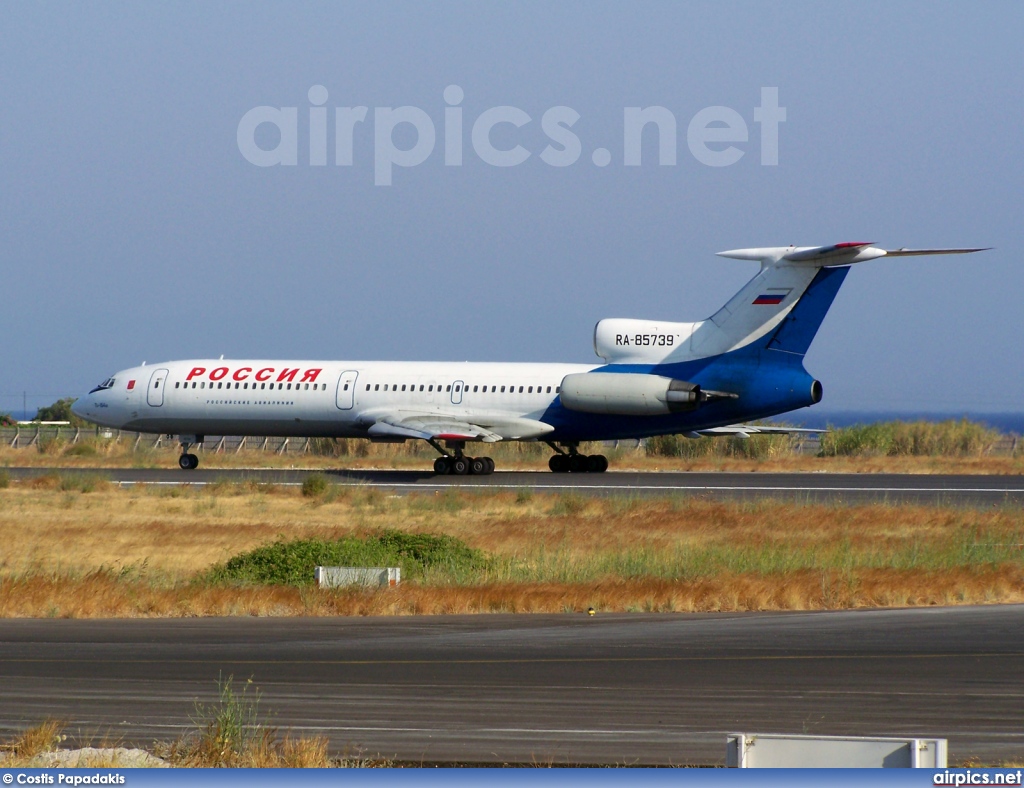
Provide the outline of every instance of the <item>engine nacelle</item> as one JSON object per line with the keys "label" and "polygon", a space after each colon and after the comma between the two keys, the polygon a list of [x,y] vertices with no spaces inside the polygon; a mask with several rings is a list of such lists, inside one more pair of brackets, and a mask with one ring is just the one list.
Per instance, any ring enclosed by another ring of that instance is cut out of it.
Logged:
{"label": "engine nacelle", "polygon": [[563,406],[571,410],[594,414],[617,415],[662,415],[693,410],[697,408],[704,399],[699,385],[661,376],[632,373],[579,373],[565,376],[561,385],[560,399]]}

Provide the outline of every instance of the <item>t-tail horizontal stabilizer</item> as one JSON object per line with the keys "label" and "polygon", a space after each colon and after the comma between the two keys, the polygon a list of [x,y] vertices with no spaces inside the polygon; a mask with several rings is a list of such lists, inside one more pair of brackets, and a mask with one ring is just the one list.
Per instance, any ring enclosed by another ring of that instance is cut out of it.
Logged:
{"label": "t-tail horizontal stabilizer", "polygon": [[962,254],[987,250],[991,248],[961,248],[907,249],[887,250],[872,246],[872,242],[845,242],[826,246],[808,247],[773,247],[738,249],[721,252],[717,256],[743,260],[759,261],[764,265],[778,264],[783,262],[813,265],[819,267],[847,265],[887,256],[912,256],[950,254]]}

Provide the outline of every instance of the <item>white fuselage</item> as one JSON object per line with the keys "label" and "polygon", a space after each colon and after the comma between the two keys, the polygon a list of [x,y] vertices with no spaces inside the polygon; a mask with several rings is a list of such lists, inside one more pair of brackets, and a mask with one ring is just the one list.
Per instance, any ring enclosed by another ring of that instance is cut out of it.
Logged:
{"label": "white fuselage", "polygon": [[527,363],[365,362],[200,359],[149,365],[124,370],[75,404],[75,413],[89,420],[110,427],[155,433],[364,437],[381,414],[432,414],[496,426],[495,431],[509,438],[538,436],[514,435],[516,428],[501,429],[506,422],[515,426],[519,420],[539,420],[556,399],[564,375],[592,370],[596,365]]}

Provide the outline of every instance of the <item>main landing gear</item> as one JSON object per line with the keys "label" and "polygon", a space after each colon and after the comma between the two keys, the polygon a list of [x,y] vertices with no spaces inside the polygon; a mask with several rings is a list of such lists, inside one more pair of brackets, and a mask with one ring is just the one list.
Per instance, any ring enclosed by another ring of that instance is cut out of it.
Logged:
{"label": "main landing gear", "polygon": [[189,453],[188,450],[193,444],[203,443],[203,436],[179,436],[180,444],[182,448],[182,453],[179,458],[179,467],[183,470],[193,470],[197,468],[199,464],[199,458],[194,454]]}
{"label": "main landing gear", "polygon": [[565,444],[568,449],[568,454],[552,442],[547,444],[557,453],[549,459],[549,467],[552,472],[559,473],[604,473],[608,468],[608,459],[603,455],[585,455],[578,453],[578,444],[573,443]]}
{"label": "main landing gear", "polygon": [[491,475],[495,469],[495,462],[489,457],[464,457],[464,441],[450,441],[446,444],[453,449],[455,455],[449,454],[434,441],[430,439],[429,443],[443,455],[434,461],[434,472],[438,475]]}

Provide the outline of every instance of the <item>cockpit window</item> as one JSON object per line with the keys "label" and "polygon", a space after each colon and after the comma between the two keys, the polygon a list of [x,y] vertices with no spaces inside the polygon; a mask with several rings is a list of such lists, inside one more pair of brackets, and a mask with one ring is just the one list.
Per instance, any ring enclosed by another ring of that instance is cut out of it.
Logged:
{"label": "cockpit window", "polygon": [[115,383],[115,378],[111,377],[91,390],[89,393],[94,393],[98,391],[106,390],[114,387]]}

